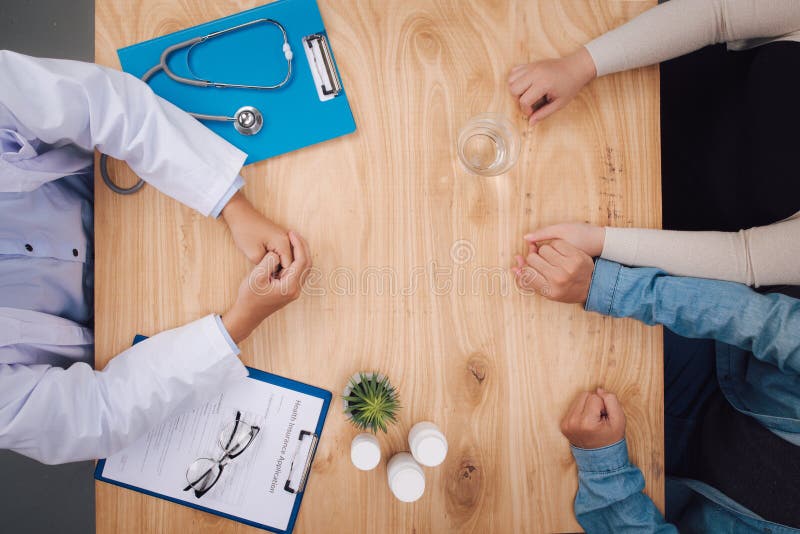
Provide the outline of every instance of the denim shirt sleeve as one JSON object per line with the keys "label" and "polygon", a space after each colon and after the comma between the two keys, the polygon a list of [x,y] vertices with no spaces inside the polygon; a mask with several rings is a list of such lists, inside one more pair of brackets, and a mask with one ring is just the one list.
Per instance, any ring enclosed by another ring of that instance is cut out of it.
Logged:
{"label": "denim shirt sleeve", "polygon": [[600,449],[583,449],[572,446],[572,453],[577,463],[579,478],[579,486],[574,505],[577,520],[588,534],[615,532],[634,532],[677,533],[675,527],[667,523],[652,501],[642,493],[645,485],[641,471],[629,461],[626,442],[624,439],[614,444]]}
{"label": "denim shirt sleeve", "polygon": [[759,359],[777,366],[783,372],[800,373],[800,301],[780,294],[762,295],[741,284],[714,280],[671,276],[661,270],[650,268],[629,268],[601,259],[597,261],[585,309],[616,317],[631,317],[650,325],[661,324],[682,336],[692,338],[711,338],[751,352]]}

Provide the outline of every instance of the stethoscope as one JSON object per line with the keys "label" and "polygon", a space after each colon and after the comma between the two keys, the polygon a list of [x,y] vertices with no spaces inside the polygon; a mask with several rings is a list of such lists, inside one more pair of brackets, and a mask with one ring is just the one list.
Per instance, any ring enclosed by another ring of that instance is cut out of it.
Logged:
{"label": "stethoscope", "polygon": [[[164,49],[160,58],[160,62],[147,71],[140,79],[146,83],[158,72],[162,72],[177,83],[199,87],[230,88],[258,90],[274,90],[284,87],[291,79],[293,53],[289,44],[285,27],[275,19],[262,18],[175,44]],[[283,80],[273,85],[251,85],[227,83],[201,79],[193,71],[190,64],[190,55],[195,47],[216,37],[258,24],[272,24],[280,30],[283,38],[282,49],[287,62],[287,72]],[[204,114],[189,112],[189,114],[199,120],[221,122],[231,122],[236,130],[243,135],[255,135],[262,129],[264,121],[262,112],[252,106],[243,106],[236,111],[233,116]],[[145,184],[141,179],[131,188],[120,188],[109,176],[107,165],[107,157],[104,153],[100,159],[100,168],[102,179],[109,188],[116,193],[125,195],[135,193]],[[181,76],[175,73],[168,64],[169,57],[176,52],[188,48],[186,56],[186,66],[192,78]]]}

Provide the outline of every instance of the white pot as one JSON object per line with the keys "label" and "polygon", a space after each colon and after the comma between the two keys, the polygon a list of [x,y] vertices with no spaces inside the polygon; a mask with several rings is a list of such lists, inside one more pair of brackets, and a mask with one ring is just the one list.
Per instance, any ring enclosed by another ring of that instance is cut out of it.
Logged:
{"label": "white pot", "polygon": [[[347,410],[348,405],[347,402],[346,397],[350,396],[351,390],[351,383],[355,385],[359,384],[361,381],[361,374],[368,378],[375,376],[380,380],[387,378],[381,374],[375,374],[371,372],[365,372],[363,373],[356,373],[351,376],[343,390],[342,396],[343,406],[343,410]],[[352,419],[351,415],[348,412],[347,415],[348,419]]]}

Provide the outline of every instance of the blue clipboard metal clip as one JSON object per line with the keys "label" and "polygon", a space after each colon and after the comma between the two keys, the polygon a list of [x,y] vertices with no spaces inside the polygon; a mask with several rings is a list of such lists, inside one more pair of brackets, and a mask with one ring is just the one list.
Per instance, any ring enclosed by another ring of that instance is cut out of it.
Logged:
{"label": "blue clipboard metal clip", "polygon": [[297,447],[295,450],[290,468],[288,477],[284,486],[284,491],[294,494],[298,494],[304,491],[308,477],[316,451],[319,440],[318,434],[303,430],[299,435]]}

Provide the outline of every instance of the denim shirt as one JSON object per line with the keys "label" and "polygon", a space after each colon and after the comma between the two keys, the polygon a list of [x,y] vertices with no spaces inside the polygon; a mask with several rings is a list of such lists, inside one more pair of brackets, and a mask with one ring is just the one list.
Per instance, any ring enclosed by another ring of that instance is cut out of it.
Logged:
{"label": "denim shirt", "polygon": [[[711,338],[717,340],[717,368],[722,392],[736,409],[754,418],[778,436],[797,445],[800,441],[800,301],[779,294],[761,295],[742,285],[729,282],[671,276],[656,269],[644,268],[632,269],[600,259],[596,265],[585,309],[616,317],[631,317],[648,324],[661,324],[680,335],[691,338]],[[626,441],[622,441],[604,448],[591,450],[571,448],[579,470],[579,488],[575,502],[576,518],[587,532],[676,532],[676,526],[684,533],[724,532],[729,533],[763,532],[800,534],[799,530],[766,521],[708,485],[695,480],[668,478],[666,487],[672,525],[668,524],[650,499],[643,494],[644,480],[640,470],[629,462]]]}

